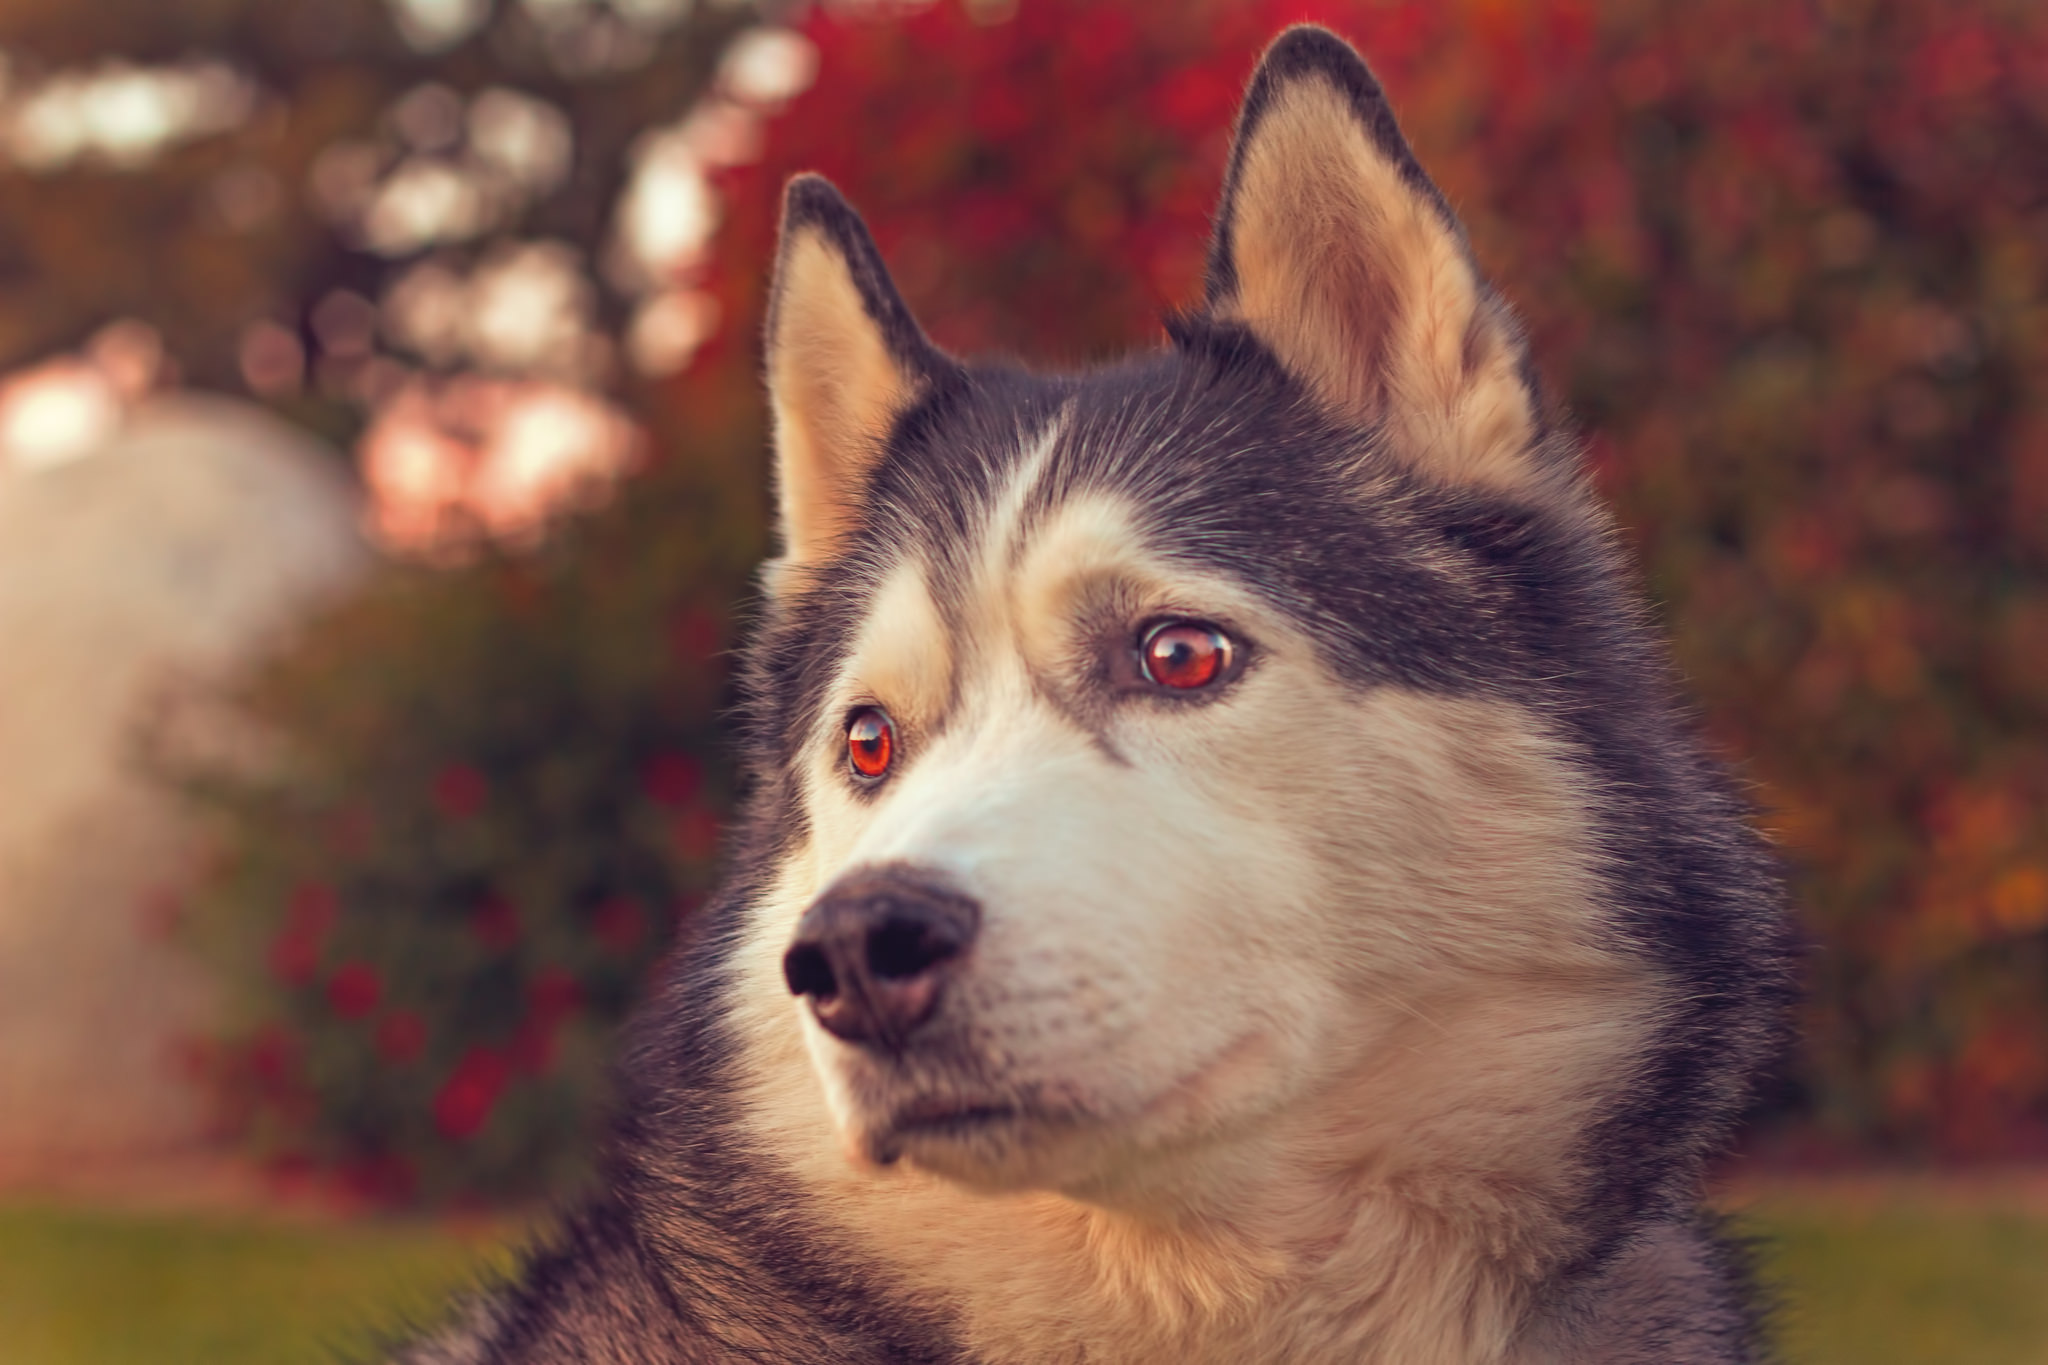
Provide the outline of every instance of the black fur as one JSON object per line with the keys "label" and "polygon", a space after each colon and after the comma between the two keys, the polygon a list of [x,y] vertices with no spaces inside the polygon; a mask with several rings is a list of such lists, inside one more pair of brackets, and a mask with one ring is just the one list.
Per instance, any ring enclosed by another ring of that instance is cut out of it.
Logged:
{"label": "black fur", "polygon": [[[803,829],[790,766],[883,566],[908,543],[941,567],[969,552],[972,527],[1032,434],[1063,413],[1061,431],[1027,515],[1091,489],[1117,491],[1145,512],[1144,534],[1158,553],[1228,572],[1322,643],[1328,668],[1354,685],[1512,700],[1567,739],[1595,808],[1611,930],[1675,978],[1683,1007],[1643,1044],[1640,1075],[1583,1141],[1588,1178],[1570,1220],[1580,1236],[1538,1296],[1529,1335],[1613,1364],[1664,1360],[1726,1365],[1760,1358],[1755,1303],[1738,1256],[1695,1211],[1703,1162],[1727,1140],[1759,1074],[1785,1046],[1791,953],[1775,870],[1729,780],[1704,752],[1605,519],[1584,491],[1545,499],[1431,485],[1383,454],[1375,432],[1346,426],[1317,404],[1248,330],[1198,315],[1174,320],[1170,348],[1083,375],[1050,377],[953,362],[933,349],[902,304],[859,218],[822,179],[792,182],[785,235],[815,225],[847,260],[869,314],[899,360],[934,379],[900,420],[860,502],[868,514],[812,584],[773,604],[745,659],[743,728],[754,793],[735,840],[733,877],[635,1026],[623,1066],[625,1111],[607,1158],[603,1189],[468,1326],[403,1358],[412,1361],[964,1361],[943,1318],[905,1300],[834,1245],[792,1181],[751,1148],[735,1114],[732,1045],[723,1022],[730,946],[770,870]],[[1278,39],[1251,85],[1239,126],[1241,140],[1285,83],[1309,72],[1334,82],[1379,146],[1454,225],[1447,206],[1415,162],[1370,71],[1338,38],[1298,28]],[[1210,258],[1211,304],[1235,289],[1230,232],[1238,175],[1234,156]],[[1674,1264],[1701,1286],[1680,1312],[1654,1291]]]}

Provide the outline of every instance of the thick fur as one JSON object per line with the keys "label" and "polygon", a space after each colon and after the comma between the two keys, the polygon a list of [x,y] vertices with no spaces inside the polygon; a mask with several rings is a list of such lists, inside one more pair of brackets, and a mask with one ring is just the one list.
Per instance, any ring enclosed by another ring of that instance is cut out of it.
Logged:
{"label": "thick fur", "polygon": [[[1274,43],[1246,95],[1200,310],[1174,322],[1171,347],[1073,377],[954,362],[918,332],[854,212],[818,179],[791,186],[768,345],[785,548],[746,667],[746,740],[754,786],[729,881],[634,1029],[602,1191],[506,1286],[406,1362],[1381,1362],[1385,1365],[1734,1365],[1761,1353],[1740,1265],[1698,1209],[1702,1171],[1784,1042],[1790,952],[1773,865],[1672,695],[1666,665],[1569,441],[1545,420],[1517,331],[1355,53],[1326,31],[1295,28]],[[861,1048],[827,1032],[784,984],[781,963],[807,907],[842,878],[908,868],[977,903],[981,929],[930,1019],[901,1052]],[[1134,673],[1137,632],[1176,616],[1214,623],[1239,642],[1232,673],[1200,695],[1166,696]],[[896,722],[896,765],[878,785],[847,772],[846,717],[875,705]]]}

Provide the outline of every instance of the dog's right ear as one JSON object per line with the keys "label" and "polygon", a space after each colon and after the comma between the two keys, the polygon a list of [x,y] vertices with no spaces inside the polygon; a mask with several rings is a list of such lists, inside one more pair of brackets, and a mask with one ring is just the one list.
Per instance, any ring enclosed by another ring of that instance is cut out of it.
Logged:
{"label": "dog's right ear", "polygon": [[949,362],[924,336],[901,299],[866,228],[845,199],[821,176],[794,177],[785,193],[781,237],[767,324],[766,376],[773,421],[782,555],[770,574],[771,591],[777,581],[829,559],[858,518],[855,505],[897,418],[921,397]]}
{"label": "dog's right ear", "polygon": [[1242,109],[1209,258],[1208,315],[1245,326],[1333,413],[1383,432],[1388,451],[1434,482],[1524,489],[1550,474],[1536,448],[1541,426],[1517,325],[1481,276],[1451,209],[1415,160],[1376,79],[1356,52],[1328,30],[1300,25],[1276,38],[1255,72]]}

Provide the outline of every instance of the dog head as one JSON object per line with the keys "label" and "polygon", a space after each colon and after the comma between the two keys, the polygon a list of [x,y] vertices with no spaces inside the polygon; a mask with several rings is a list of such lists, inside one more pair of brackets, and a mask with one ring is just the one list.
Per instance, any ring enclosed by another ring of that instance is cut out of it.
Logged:
{"label": "dog head", "polygon": [[[1174,324],[1171,348],[1082,376],[1046,377],[957,362],[926,341],[852,209],[816,177],[789,187],[767,348],[784,546],[750,680],[770,871],[745,928],[740,984],[764,1053],[803,1054],[844,1144],[871,1162],[900,1158],[967,1185],[1137,1199],[1245,1150],[1334,1166],[1448,1160],[1551,1164],[1612,1090],[1661,994],[1656,971],[1618,942],[1609,909],[1598,777],[1568,723],[1631,626],[1569,446],[1546,428],[1514,320],[1476,270],[1461,229],[1409,150],[1365,64],[1333,35],[1303,27],[1277,40],[1249,85],[1217,219],[1204,303]],[[1607,704],[1649,705],[1620,683]]]}

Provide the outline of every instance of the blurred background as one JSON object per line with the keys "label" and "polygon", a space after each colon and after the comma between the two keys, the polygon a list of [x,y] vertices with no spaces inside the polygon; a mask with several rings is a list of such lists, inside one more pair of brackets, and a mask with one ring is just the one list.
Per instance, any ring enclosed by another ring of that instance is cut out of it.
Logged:
{"label": "blurred background", "polygon": [[942,345],[1067,366],[1160,340],[1160,313],[1192,299],[1236,100],[1259,48],[1287,21],[1329,22],[1368,54],[1489,270],[1528,321],[1544,377],[1577,416],[1715,741],[1746,775],[1793,870],[1812,948],[1803,1050],[1728,1168],[1726,1201],[1765,1242],[1792,1362],[2048,1361],[2048,45],[2048,14],[2028,0],[945,0],[812,6],[709,0],[0,0],[0,1361],[320,1360],[503,1254],[523,1215],[583,1178],[614,1028],[713,880],[721,821],[735,795],[719,720],[767,523],[757,340],[781,182],[820,169],[862,207],[913,306]]}

